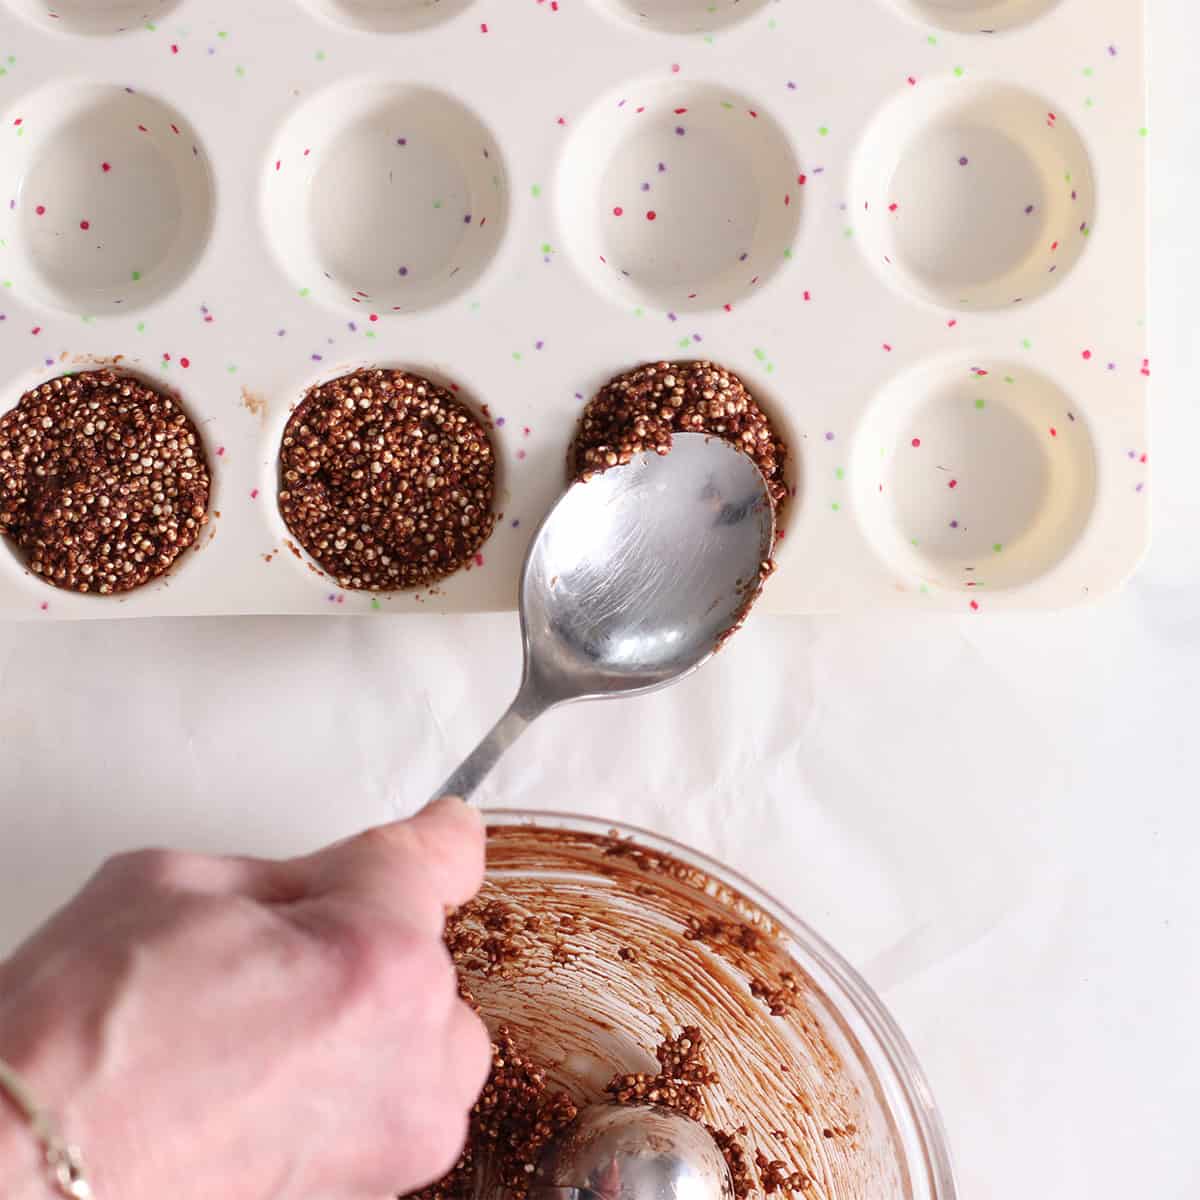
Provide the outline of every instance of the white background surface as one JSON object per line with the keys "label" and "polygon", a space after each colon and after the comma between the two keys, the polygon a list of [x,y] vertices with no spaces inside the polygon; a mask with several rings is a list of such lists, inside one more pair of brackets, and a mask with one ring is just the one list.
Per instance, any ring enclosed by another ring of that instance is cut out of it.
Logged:
{"label": "white background surface", "polygon": [[[1191,0],[1152,0],[1152,368],[1155,549],[1126,591],[1089,609],[1041,617],[872,617],[756,621],[701,675],[660,697],[553,714],[503,765],[492,796],[511,805],[566,808],[629,820],[677,836],[747,872],[817,927],[865,971],[904,1024],[931,1078],[951,1132],[965,1197],[995,1200],[1017,1193],[1061,1199],[1200,1196],[1200,1141],[1194,1129],[1200,1089],[1200,519],[1198,390],[1200,119],[1190,81],[1200,46],[1200,11]],[[416,807],[507,702],[519,671],[516,617],[354,620],[326,619],[0,627],[0,954],[72,891],[106,853],[148,842],[282,855]]]}

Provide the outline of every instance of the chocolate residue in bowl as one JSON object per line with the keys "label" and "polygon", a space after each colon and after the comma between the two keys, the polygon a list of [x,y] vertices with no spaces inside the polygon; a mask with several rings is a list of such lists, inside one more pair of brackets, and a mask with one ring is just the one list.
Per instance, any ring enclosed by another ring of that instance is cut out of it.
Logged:
{"label": "chocolate residue in bowl", "polygon": [[874,1200],[907,1194],[891,1125],[851,1031],[792,953],[781,930],[742,894],[686,862],[622,839],[560,829],[506,825],[490,829],[488,879],[479,897],[450,917],[446,936],[464,991],[493,1031],[496,1067],[472,1122],[468,1151],[452,1176],[421,1194],[422,1200],[465,1200],[493,1194],[481,1180],[499,1181],[519,1200],[544,1146],[585,1104],[652,1102],[675,1108],[709,1127],[730,1166],[740,1200],[792,1193],[832,1200]]}

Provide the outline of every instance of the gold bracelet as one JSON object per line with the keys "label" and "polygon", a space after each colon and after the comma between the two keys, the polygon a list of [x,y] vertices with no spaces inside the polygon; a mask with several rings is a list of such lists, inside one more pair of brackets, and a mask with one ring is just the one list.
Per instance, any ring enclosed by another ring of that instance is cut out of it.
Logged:
{"label": "gold bracelet", "polygon": [[82,1152],[63,1138],[54,1119],[37,1105],[28,1086],[12,1067],[0,1059],[0,1093],[6,1094],[29,1126],[40,1147],[49,1175],[50,1182],[57,1194],[69,1200],[93,1200],[93,1192],[86,1178]]}

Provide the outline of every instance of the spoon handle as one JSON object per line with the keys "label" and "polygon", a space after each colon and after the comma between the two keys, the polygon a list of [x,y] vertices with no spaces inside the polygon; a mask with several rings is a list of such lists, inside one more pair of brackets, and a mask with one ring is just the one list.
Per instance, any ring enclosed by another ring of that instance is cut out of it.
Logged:
{"label": "spoon handle", "polygon": [[456,796],[468,802],[503,755],[518,739],[533,721],[545,711],[545,705],[530,701],[526,691],[522,689],[508,710],[495,726],[434,795],[434,799],[446,796]]}

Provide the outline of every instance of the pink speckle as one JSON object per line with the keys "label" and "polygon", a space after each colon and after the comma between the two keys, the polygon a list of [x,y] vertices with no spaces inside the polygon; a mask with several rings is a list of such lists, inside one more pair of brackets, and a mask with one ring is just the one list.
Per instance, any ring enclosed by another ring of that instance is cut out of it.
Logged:
{"label": "pink speckle", "polygon": [[918,437],[914,437],[911,442],[912,448],[920,448],[921,444],[921,439]]}
{"label": "pink speckle", "polygon": [[104,173],[110,173],[112,169],[112,165],[106,161],[101,163],[101,168]]}
{"label": "pink speckle", "polygon": [[621,217],[624,211],[621,206],[615,206],[612,211],[615,217]]}
{"label": "pink speckle", "polygon": [[975,600],[971,600],[969,608],[974,612],[978,612],[980,608],[979,603]]}
{"label": "pink speckle", "polygon": [[191,364],[189,358],[185,356],[180,358],[180,366],[184,369],[189,369]]}
{"label": "pink speckle", "polygon": [[35,210],[36,214],[40,217],[45,215],[47,211],[45,205],[38,205]]}
{"label": "pink speckle", "polygon": [[474,556],[474,562],[477,567],[483,567],[485,563],[484,554],[480,553]]}
{"label": "pink speckle", "polygon": [[90,228],[90,222],[85,219],[80,221],[80,229],[87,232]]}
{"label": "pink speckle", "polygon": [[949,481],[948,486],[951,490],[956,489],[958,485],[957,479],[953,479]]}
{"label": "pink speckle", "polygon": [[226,449],[223,445],[218,447],[216,453],[218,457],[224,457],[226,453]]}
{"label": "pink speckle", "polygon": [[646,219],[649,221],[655,221],[657,218],[657,213],[653,210],[649,210],[646,214]]}
{"label": "pink speckle", "polygon": [[1093,356],[1091,349],[1085,349],[1082,353],[1082,358],[1086,361],[1090,361]]}
{"label": "pink speckle", "polygon": [[259,489],[255,488],[250,491],[250,498],[253,500],[258,500],[260,493]]}
{"label": "pink speckle", "polygon": [[520,460],[524,461],[527,457],[527,452],[522,449],[517,451],[516,457]]}
{"label": "pink speckle", "polygon": [[1052,438],[1057,438],[1058,434],[1057,428],[1053,426],[1049,428],[1049,433]]}

